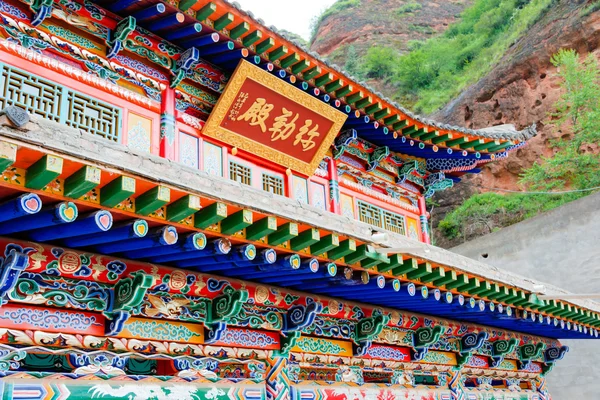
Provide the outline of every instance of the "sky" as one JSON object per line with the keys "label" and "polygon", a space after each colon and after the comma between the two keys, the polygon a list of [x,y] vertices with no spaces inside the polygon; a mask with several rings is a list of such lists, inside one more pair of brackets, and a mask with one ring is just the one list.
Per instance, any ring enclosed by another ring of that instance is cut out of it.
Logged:
{"label": "sky", "polygon": [[298,34],[307,40],[310,40],[310,23],[312,18],[319,15],[323,10],[327,8],[335,2],[335,0],[236,0],[241,6],[243,10],[252,12],[255,18],[262,18],[267,26],[273,25],[279,29],[283,29]]}

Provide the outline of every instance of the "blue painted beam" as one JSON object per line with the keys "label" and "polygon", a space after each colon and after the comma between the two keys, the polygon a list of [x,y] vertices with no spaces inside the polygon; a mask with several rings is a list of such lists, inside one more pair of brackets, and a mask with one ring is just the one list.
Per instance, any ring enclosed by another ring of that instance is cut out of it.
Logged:
{"label": "blue painted beam", "polygon": [[111,230],[100,235],[99,234],[85,235],[81,237],[69,238],[64,242],[67,247],[74,248],[78,248],[108,243],[113,243],[136,238],[142,238],[146,236],[148,232],[148,226],[145,220],[135,220],[135,221],[127,223],[111,229]]}
{"label": "blue painted beam", "polygon": [[172,32],[168,32],[162,35],[168,40],[179,40],[187,38],[194,35],[200,34],[202,31],[202,25],[199,23],[194,23],[180,29],[178,29]]}
{"label": "blue painted beam", "polygon": [[152,257],[150,258],[151,262],[156,263],[173,264],[178,262],[201,258],[214,256],[216,254],[228,254],[231,250],[231,244],[229,240],[225,238],[221,238],[208,242],[204,249],[196,251],[189,251],[163,255]]}
{"label": "blue painted beam", "polygon": [[38,229],[61,224],[74,222],[78,215],[78,211],[76,205],[71,202],[64,202],[56,205],[48,207],[35,214],[29,215],[14,219],[9,223],[0,224],[0,235],[3,235]]}
{"label": "blue painted beam", "polygon": [[42,202],[37,194],[27,193],[6,202],[0,205],[0,223],[10,221],[24,216],[36,214],[41,210]]}
{"label": "blue painted beam", "polygon": [[185,16],[181,13],[176,13],[171,15],[164,17],[158,20],[153,21],[148,24],[151,31],[158,32],[169,29],[180,29],[183,25],[185,21]]}
{"label": "blue painted beam", "polygon": [[33,241],[44,242],[63,239],[83,235],[96,234],[100,234],[109,230],[112,226],[113,222],[113,218],[111,212],[104,210],[100,210],[79,218],[78,220],[68,224],[62,224],[57,226],[44,228],[30,232],[29,236]]}
{"label": "blue painted beam", "polygon": [[108,9],[113,12],[117,14],[118,14],[127,9],[133,6],[138,4],[142,4],[143,0],[119,0],[107,6]]}
{"label": "blue painted beam", "polygon": [[230,41],[218,43],[211,45],[201,47],[197,47],[202,57],[219,54],[227,52],[234,50],[235,46],[234,42]]}
{"label": "blue painted beam", "polygon": [[208,61],[218,65],[225,64],[229,63],[233,61],[238,62],[242,58],[246,58],[248,55],[248,51],[245,49],[239,49],[212,57],[208,57]]}
{"label": "blue painted beam", "polygon": [[179,43],[182,47],[186,48],[196,47],[198,48],[214,44],[219,42],[220,38],[218,32],[209,34],[190,39],[184,40]]}
{"label": "blue painted beam", "polygon": [[179,238],[178,243],[172,246],[158,246],[153,248],[133,251],[129,251],[122,254],[124,257],[135,260],[144,259],[164,255],[168,255],[188,252],[199,251],[203,250],[206,246],[207,242],[206,236],[202,233],[194,233],[184,236],[186,237]]}
{"label": "blue painted beam", "polygon": [[158,3],[152,6],[138,11],[131,14],[131,16],[135,18],[138,23],[143,23],[148,20],[157,17],[161,16],[166,10],[166,6],[162,3]]}
{"label": "blue painted beam", "polygon": [[188,261],[182,261],[177,265],[184,268],[194,267],[199,269],[203,272],[208,272],[222,269],[223,264],[231,264],[237,261],[252,261],[256,258],[257,252],[256,247],[252,244],[246,244],[232,248],[230,252],[226,254],[216,254],[210,257],[192,259]]}
{"label": "blue painted beam", "polygon": [[156,246],[169,246],[175,244],[178,238],[176,227],[166,226],[164,227],[156,228],[143,238],[139,238],[127,239],[119,242],[99,245],[96,248],[96,252],[102,254],[112,254],[149,248]]}

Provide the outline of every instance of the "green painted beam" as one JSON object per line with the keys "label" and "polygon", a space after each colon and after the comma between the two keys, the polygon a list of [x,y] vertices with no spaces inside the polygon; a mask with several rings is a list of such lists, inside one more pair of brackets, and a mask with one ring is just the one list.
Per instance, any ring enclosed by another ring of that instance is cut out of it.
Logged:
{"label": "green painted beam", "polygon": [[348,264],[354,264],[359,262],[368,258],[373,259],[377,259],[378,254],[372,250],[371,246],[366,244],[362,244],[356,248],[356,252],[346,255],[343,260]]}
{"label": "green painted beam", "polygon": [[353,92],[354,89],[352,85],[346,85],[340,88],[341,89],[336,90],[335,95],[336,97],[341,98],[352,92]]}
{"label": "green painted beam", "polygon": [[442,135],[432,138],[431,141],[433,144],[437,144],[451,140],[453,136],[450,134],[445,134],[443,135]]}
{"label": "green painted beam", "polygon": [[[249,47],[258,41],[261,40],[263,35],[261,31],[257,30],[254,31],[246,35],[242,40],[242,42],[245,47]],[[258,50],[257,53],[259,53]]]}
{"label": "green painted beam", "polygon": [[272,61],[276,61],[278,60],[289,53],[289,49],[285,46],[281,46],[273,50],[268,53],[268,58]]}
{"label": "green painted beam", "polygon": [[394,114],[390,116],[383,119],[385,120],[383,121],[385,125],[393,126],[395,124],[400,121],[400,117],[398,114]]}
{"label": "green painted beam", "polygon": [[459,144],[459,147],[462,149],[468,149],[472,148],[477,145],[485,143],[483,139],[476,139],[474,140],[465,142],[461,144]]}
{"label": "green painted beam", "polygon": [[84,166],[64,181],[64,194],[65,196],[77,199],[81,197],[96,187],[101,183],[101,172],[99,168],[91,166]]}
{"label": "green painted beam", "polygon": [[250,23],[244,21],[231,29],[229,35],[231,39],[235,40],[237,39],[246,33],[250,30]]}
{"label": "green painted beam", "polygon": [[425,141],[432,139],[438,136],[440,132],[436,131],[430,131],[420,136],[419,139]]}
{"label": "green painted beam", "polygon": [[384,265],[388,264],[390,260],[389,259],[386,255],[373,252],[371,257],[368,257],[368,258],[361,261],[361,267],[367,269],[375,266]]}
{"label": "green painted beam", "polygon": [[269,245],[276,246],[280,245],[297,236],[298,236],[298,226],[296,223],[288,222],[279,227],[277,230],[268,236],[268,241]]}
{"label": "green painted beam", "polygon": [[491,284],[487,281],[481,281],[480,279],[480,283],[478,287],[471,289],[467,291],[468,294],[473,296],[477,295],[482,297],[486,296],[483,294],[486,293],[491,290]]}
{"label": "green painted beam", "polygon": [[390,271],[393,269],[403,265],[404,264],[404,260],[403,260],[401,255],[397,254],[393,254],[388,258],[389,262],[379,264],[377,268],[378,272],[383,273]]}
{"label": "green painted beam", "polygon": [[355,252],[357,248],[355,240],[351,239],[346,240],[341,242],[340,241],[339,246],[327,252],[327,257],[333,260],[338,260],[350,254]]}
{"label": "green painted beam", "polygon": [[295,52],[290,55],[280,60],[280,66],[285,69],[286,69],[293,65],[298,63],[300,60],[300,56]]}
{"label": "green painted beam", "polygon": [[216,202],[202,209],[196,213],[194,219],[195,227],[201,229],[205,229],[223,220],[228,216],[228,212],[226,204],[220,202]]}
{"label": "green painted beam", "polygon": [[391,112],[389,108],[387,106],[379,111],[375,112],[373,115],[376,120],[379,120],[384,118],[388,116]]}
{"label": "green painted beam", "polygon": [[273,38],[269,37],[256,45],[256,51],[259,55],[267,51],[272,48],[275,44],[275,40]]}
{"label": "green painted beam", "polygon": [[222,221],[221,222],[221,233],[226,234],[233,234],[242,230],[250,226],[253,222],[253,214],[251,210],[243,209],[229,216]]}
{"label": "green painted beam", "polygon": [[215,3],[211,2],[206,5],[196,12],[195,16],[199,21],[203,21],[205,20],[215,12],[216,12],[217,7]]}
{"label": "green painted beam", "polygon": [[399,131],[403,129],[408,125],[408,121],[406,120],[401,120],[393,125],[393,129],[396,131]]}
{"label": "green painted beam", "polygon": [[424,275],[419,278],[421,282],[426,283],[432,282],[433,281],[439,279],[445,278],[446,274],[446,272],[443,268],[439,267],[435,266],[437,267],[432,267],[432,272]]}
{"label": "green painted beam", "polygon": [[416,139],[420,139],[424,134],[428,133],[428,132],[427,128],[421,128],[419,129],[418,129],[414,132],[410,134],[410,137]]}
{"label": "green painted beam", "polygon": [[342,87],[344,85],[344,81],[343,81],[340,79],[336,79],[331,82],[327,84],[326,84],[324,88],[326,92],[330,93],[335,91]]}
{"label": "green painted beam", "polygon": [[310,228],[300,233],[295,237],[290,240],[290,248],[295,251],[299,251],[305,249],[310,246],[320,241],[320,233],[318,229],[314,228]]}
{"label": "green painted beam", "polygon": [[459,292],[470,293],[468,292],[476,289],[480,286],[480,282],[479,279],[475,278],[468,278],[468,283],[457,287],[456,288]]}
{"label": "green painted beam", "polygon": [[468,139],[465,137],[461,137],[451,140],[445,142],[445,145],[448,147],[452,147],[468,142]]}
{"label": "green painted beam", "polygon": [[3,141],[0,141],[0,172],[2,172],[12,165],[16,161],[17,151],[17,147],[15,144]]}
{"label": "green painted beam", "polygon": [[317,87],[321,87],[329,83],[335,79],[334,75],[331,73],[326,73],[322,75],[315,78],[315,84]]}
{"label": "green painted beam", "polygon": [[254,223],[246,228],[246,239],[256,241],[260,240],[277,230],[277,221],[276,217],[268,216]]}
{"label": "green painted beam", "polygon": [[219,31],[222,30],[232,23],[233,23],[235,18],[233,14],[228,12],[223,15],[213,22],[214,29]]}
{"label": "green painted beam", "polygon": [[200,201],[200,197],[193,195],[186,195],[172,203],[167,206],[166,213],[166,217],[168,221],[179,222],[198,212],[201,208]]}
{"label": "green painted beam", "polygon": [[439,287],[446,285],[457,280],[457,275],[456,271],[449,270],[451,271],[445,271],[445,276],[440,277],[432,280],[432,284],[433,284]]}
{"label": "green painted beam", "polygon": [[135,193],[136,181],[130,177],[122,176],[115,179],[100,189],[100,204],[106,207],[114,207]]}
{"label": "green painted beam", "polygon": [[500,284],[494,283],[492,284],[491,285],[491,290],[487,293],[485,295],[488,299],[493,300],[497,299],[502,293]]}
{"label": "green painted beam", "polygon": [[346,102],[351,105],[360,100],[364,97],[364,95],[362,91],[358,91],[356,92],[351,94],[346,97]]}
{"label": "green painted beam", "polygon": [[365,108],[365,112],[370,115],[380,111],[382,110],[382,105],[380,102],[376,102],[366,107]]}
{"label": "green painted beam", "polygon": [[413,126],[407,126],[401,130],[403,131],[400,133],[404,136],[410,136],[419,130],[416,125],[411,125]]}
{"label": "green painted beam", "polygon": [[456,280],[453,281],[446,284],[446,289],[450,290],[459,288],[460,287],[468,285],[470,281],[468,276],[465,274],[458,274]]}
{"label": "green painted beam", "polygon": [[489,148],[488,149],[489,152],[496,152],[504,149],[513,145],[514,145],[514,143],[510,141],[505,141],[507,142],[500,143],[499,145]]}
{"label": "green painted beam", "polygon": [[403,264],[399,266],[392,269],[392,273],[395,277],[396,276],[404,275],[417,270],[419,269],[419,266],[417,260],[413,258],[409,258],[405,260],[404,259]]}
{"label": "green painted beam", "polygon": [[362,98],[355,103],[355,107],[360,108],[366,107],[367,106],[373,103],[373,101],[372,97],[367,95]]}
{"label": "green painted beam", "polygon": [[337,234],[333,233],[322,238],[316,243],[310,246],[310,251],[313,256],[319,256],[332,250],[340,246],[339,237]]}
{"label": "green painted beam", "polygon": [[478,145],[476,145],[472,148],[477,151],[485,151],[492,147],[494,147],[501,143],[498,141],[489,141]]}
{"label": "green painted beam", "polygon": [[320,75],[322,71],[320,67],[318,66],[314,66],[307,71],[303,72],[303,77],[305,80],[309,80],[313,78],[318,75]]}
{"label": "green painted beam", "polygon": [[182,11],[186,11],[191,7],[197,3],[197,0],[181,0],[178,5],[178,8]]}
{"label": "green painted beam", "polygon": [[418,264],[418,269],[408,272],[406,275],[408,279],[415,280],[428,275],[432,273],[433,272],[431,264],[427,262],[426,262]]}
{"label": "green painted beam", "polygon": [[292,73],[295,74],[299,74],[310,67],[310,62],[307,60],[303,60],[293,65],[291,68]]}
{"label": "green painted beam", "polygon": [[158,186],[153,188],[138,196],[135,200],[135,205],[136,213],[146,216],[154,212],[166,204],[170,202],[170,188],[163,186]]}
{"label": "green painted beam", "polygon": [[41,190],[49,183],[58,177],[62,173],[63,165],[63,159],[52,155],[44,155],[44,156],[28,168],[26,172],[25,186],[30,189]]}
{"label": "green painted beam", "polygon": [[506,288],[506,290],[502,292],[501,293],[500,295],[497,299],[497,301],[504,302],[511,304],[513,303],[511,301],[517,298],[517,290],[513,288]]}

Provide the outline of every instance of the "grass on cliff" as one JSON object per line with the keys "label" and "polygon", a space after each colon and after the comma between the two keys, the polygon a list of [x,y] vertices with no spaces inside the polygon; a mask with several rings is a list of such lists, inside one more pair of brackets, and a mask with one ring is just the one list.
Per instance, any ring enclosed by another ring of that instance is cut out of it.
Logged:
{"label": "grass on cliff", "polygon": [[360,6],[362,0],[338,0],[328,8],[323,10],[320,15],[314,18],[311,22],[311,33],[310,44],[314,41],[319,27],[324,20],[333,15],[337,14],[347,9],[354,8]]}
{"label": "grass on cliff", "polygon": [[[587,190],[600,187],[600,157],[595,149],[600,140],[600,68],[594,54],[589,54],[583,61],[574,50],[560,50],[551,60],[558,70],[562,81],[563,94],[555,105],[556,111],[552,114],[549,122],[552,128],[574,133],[572,139],[558,140],[553,143],[554,153],[553,157],[545,157],[524,172],[521,181],[529,190],[541,192],[550,192],[570,190]],[[484,193],[473,196],[445,217],[437,227],[448,239],[462,238],[467,239],[474,231],[489,233],[500,227],[510,225],[575,200],[591,193],[591,190],[559,194],[535,194],[514,193],[503,195],[495,193]]]}
{"label": "grass on cliff", "polygon": [[[463,11],[459,21],[453,24],[441,35],[412,45],[411,51],[403,55],[398,54],[395,49],[388,47],[371,47],[366,54],[357,61],[347,61],[358,65],[355,69],[347,71],[361,78],[373,78],[382,79],[396,88],[396,99],[419,112],[430,113],[442,107],[469,85],[474,83],[487,74],[506,52],[544,13],[557,0],[476,0],[473,5]],[[393,64],[394,68],[381,67],[380,64]],[[411,30],[417,31],[424,27],[412,26]],[[382,76],[382,69],[387,72]]]}

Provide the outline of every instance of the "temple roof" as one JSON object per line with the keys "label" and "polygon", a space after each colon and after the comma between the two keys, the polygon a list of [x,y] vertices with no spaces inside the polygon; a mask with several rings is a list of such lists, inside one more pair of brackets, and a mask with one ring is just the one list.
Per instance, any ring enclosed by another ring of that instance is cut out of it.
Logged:
{"label": "temple roof", "polygon": [[[125,147],[63,125],[35,117],[22,131],[5,124],[0,129],[4,151],[15,145],[14,164],[25,177],[36,161],[45,155],[64,159],[65,168],[57,173],[64,181],[77,179],[75,172],[88,165],[100,170],[102,181],[97,187],[100,198],[93,201],[75,197],[69,199],[77,206],[87,210],[99,207],[98,200],[122,223],[133,218],[143,218],[154,228],[167,227],[180,233],[204,232],[209,240],[227,236],[235,246],[253,243],[259,253],[269,249],[275,250],[278,258],[297,253],[305,262],[316,263],[317,269],[307,283],[305,274],[301,281],[298,276],[308,272],[294,269],[278,271],[276,279],[267,262],[263,269],[234,268],[226,272],[228,276],[273,284],[322,295],[429,314],[555,338],[572,338],[597,337],[600,324],[600,304],[586,300],[554,300],[541,304],[535,297],[537,282],[461,256],[390,232],[388,241],[379,245],[387,247],[405,249],[400,256],[381,257],[374,250],[372,226],[304,204],[292,199],[278,196],[204,173],[156,156],[133,152]],[[117,181],[123,175],[136,182],[133,198],[148,197],[152,188],[166,187],[174,198],[197,196],[202,199],[202,215],[209,214],[217,203],[223,203],[225,212],[220,218],[227,224],[238,221],[241,211],[251,225],[268,217],[276,219],[278,228],[273,234],[278,237],[290,226],[295,225],[295,232],[286,232],[300,242],[297,249],[279,245],[273,240],[250,240],[243,236],[226,234],[217,229],[196,228],[197,223],[191,225],[173,221],[153,214],[141,214],[106,203],[103,198],[109,191],[107,184]],[[338,236],[340,249],[351,242],[357,244],[343,260],[317,250],[336,245],[327,242]],[[70,198],[50,187],[36,191],[45,203]],[[4,185],[11,197],[15,191],[28,191],[22,184],[10,181]],[[547,295],[568,295],[560,289],[545,284]],[[307,253],[302,244],[309,232],[314,244]],[[363,278],[349,278],[340,271],[354,272]],[[319,238],[315,244],[313,234]],[[142,252],[141,259],[147,258]]]}
{"label": "temple roof", "polygon": [[[453,159],[490,161],[518,146],[535,134],[535,127],[530,127],[520,132],[513,128],[508,127],[475,130],[441,123],[415,114],[356,79],[335,65],[330,65],[317,54],[309,51],[287,38],[274,27],[266,27],[263,21],[254,17],[252,13],[242,10],[238,4],[225,1],[188,0],[179,2],[177,8],[171,3],[158,0],[149,0],[144,2],[120,1],[110,4],[98,1],[99,5],[122,17],[144,14],[146,20],[140,19],[141,33],[148,32],[162,38],[166,37],[180,49],[183,58],[185,49],[196,48],[201,56],[224,71],[229,72],[235,68],[240,58],[244,58],[349,115],[345,129],[355,129],[360,137],[378,146],[388,146],[389,150],[427,159]],[[157,15],[150,15],[152,7],[160,4],[166,17],[155,19]],[[208,40],[211,31],[215,39]],[[177,64],[177,57],[173,57],[173,65]]]}

